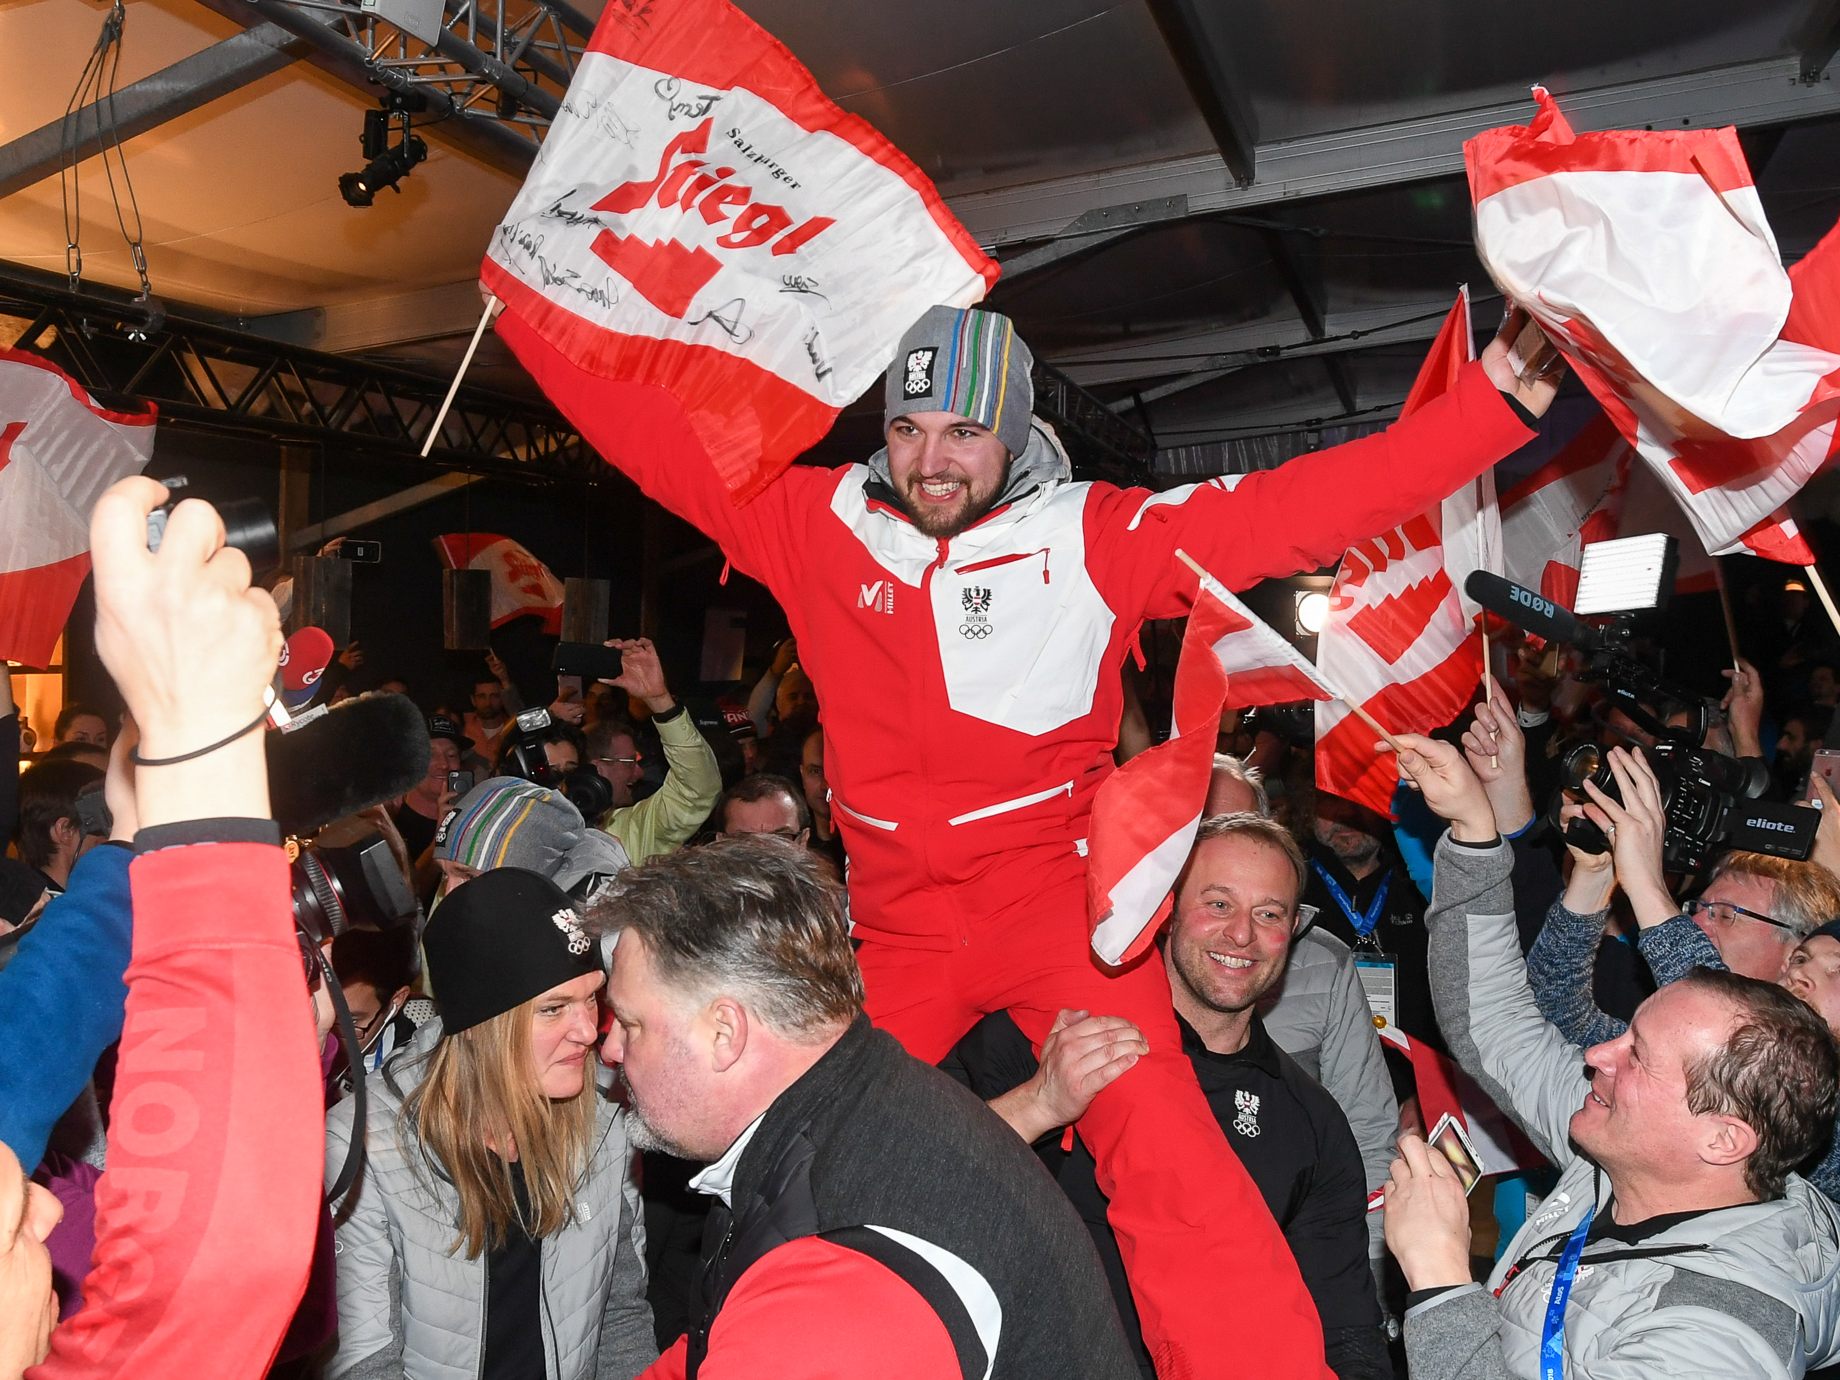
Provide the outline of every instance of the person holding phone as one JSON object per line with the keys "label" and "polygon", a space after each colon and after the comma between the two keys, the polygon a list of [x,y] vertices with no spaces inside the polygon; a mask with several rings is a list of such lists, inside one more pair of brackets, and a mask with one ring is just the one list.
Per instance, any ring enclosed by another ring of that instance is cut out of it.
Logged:
{"label": "person holding phone", "polygon": [[439,823],[473,785],[472,774],[462,766],[474,744],[454,719],[439,712],[427,716],[427,732],[430,746],[429,767],[421,780],[389,811],[411,861],[416,892],[426,906],[439,882],[439,871],[433,864],[431,851]]}
{"label": "person holding phone", "polygon": [[1777,985],[1699,969],[1644,1001],[1627,1031],[1585,1050],[1571,1043],[1538,1012],[1520,953],[1510,878],[1513,858],[1483,786],[1455,746],[1401,733],[1398,769],[1450,828],[1436,846],[1429,925],[1433,998],[1454,1058],[1560,1169],[1557,1182],[1480,1283],[1471,1274],[1468,1204],[1457,1171],[1416,1136],[1404,1136],[1386,1188],[1386,1236],[1410,1287],[1405,1343],[1414,1380],[1496,1380],[1564,1374],[1570,1380],[1650,1380],[1657,1376],[1738,1376],[1793,1380],[1840,1357],[1840,1211],[1793,1171],[1832,1136],[1840,1060],[1833,1037],[1815,1013]]}

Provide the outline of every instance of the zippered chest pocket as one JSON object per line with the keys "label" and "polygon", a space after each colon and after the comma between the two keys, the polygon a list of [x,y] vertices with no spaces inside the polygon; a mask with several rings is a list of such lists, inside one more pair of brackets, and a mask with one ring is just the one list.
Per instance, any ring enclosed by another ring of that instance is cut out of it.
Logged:
{"label": "zippered chest pocket", "polygon": [[930,597],[950,708],[985,721],[1038,737],[1092,712],[1101,662],[1112,631],[1113,616],[1084,570],[1081,543],[1075,543],[947,565],[932,575]]}

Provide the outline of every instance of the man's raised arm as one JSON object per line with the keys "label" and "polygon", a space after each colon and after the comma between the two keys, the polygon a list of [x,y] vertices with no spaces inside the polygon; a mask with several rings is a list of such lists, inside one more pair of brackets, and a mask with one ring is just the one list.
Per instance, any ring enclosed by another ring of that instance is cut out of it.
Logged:
{"label": "man's raised arm", "polygon": [[1400,734],[1400,771],[1423,794],[1427,804],[1452,825],[1435,850],[1435,882],[1428,912],[1430,981],[1438,1022],[1452,1055],[1501,1109],[1514,1117],[1545,1155],[1561,1168],[1574,1157],[1568,1141],[1568,1124],[1584,1098],[1582,1053],[1540,1015],[1529,986],[1513,912],[1511,847],[1499,835],[1483,787],[1453,746],[1415,735]]}

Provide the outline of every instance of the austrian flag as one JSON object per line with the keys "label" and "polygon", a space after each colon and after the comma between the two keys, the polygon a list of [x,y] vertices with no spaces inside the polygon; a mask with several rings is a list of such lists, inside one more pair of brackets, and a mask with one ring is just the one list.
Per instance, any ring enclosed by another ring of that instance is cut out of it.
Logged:
{"label": "austrian flag", "polygon": [[491,626],[497,628],[518,617],[531,614],[541,619],[545,631],[553,635],[560,634],[565,590],[561,581],[520,543],[499,535],[479,533],[449,533],[435,538],[436,551],[445,568],[484,570],[491,576]]}
{"label": "austrian flag", "polygon": [[1489,130],[1465,144],[1479,255],[1506,296],[1528,308],[1614,423],[1690,518],[1707,551],[1715,555],[1745,552],[1808,564],[1813,556],[1785,520],[1784,505],[1835,454],[1840,398],[1840,234],[1836,232],[1786,272],[1734,130],[1612,131],[1575,135],[1545,90],[1535,88],[1538,111],[1529,126]]}
{"label": "austrian flag", "polygon": [[534,167],[489,246],[481,281],[508,308],[498,327],[514,350],[532,332],[569,358],[581,375],[540,380],[564,412],[617,406],[630,417],[632,444],[682,444],[685,426],[737,504],[747,501],[828,430],[837,413],[881,376],[903,331],[934,304],[968,306],[981,299],[998,273],[916,167],[866,123],[832,105],[791,53],[725,0],[608,1]]}
{"label": "austrian flag", "polygon": [[1171,890],[1193,844],[1208,793],[1220,717],[1225,710],[1333,696],[1305,657],[1211,576],[1201,572],[1198,594],[1188,619],[1176,677],[1170,740],[1135,756],[1103,783],[1096,796],[1090,823],[1087,880],[1093,950],[1108,964],[1128,963],[1148,948],[1171,908]]}
{"label": "austrian flag", "polygon": [[88,520],[95,501],[110,484],[145,467],[152,455],[155,430],[154,409],[128,413],[106,411],[76,382],[46,360],[27,351],[0,351],[0,656],[34,666],[49,666],[59,637],[90,566]]}

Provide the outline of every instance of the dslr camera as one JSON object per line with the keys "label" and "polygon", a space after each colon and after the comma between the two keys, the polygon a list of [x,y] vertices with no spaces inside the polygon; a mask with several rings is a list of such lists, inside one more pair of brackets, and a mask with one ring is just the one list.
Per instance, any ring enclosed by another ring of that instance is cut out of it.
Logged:
{"label": "dslr camera", "polygon": [[498,767],[502,775],[514,776],[558,791],[576,807],[586,822],[592,824],[614,806],[612,786],[590,766],[583,764],[567,770],[560,770],[550,765],[543,745],[550,740],[554,723],[547,709],[539,707],[521,712],[516,716],[515,731],[508,739]]}
{"label": "dslr camera", "polygon": [[[1640,749],[1658,780],[1665,819],[1663,858],[1668,871],[1699,874],[1726,849],[1740,849],[1804,861],[1812,850],[1821,814],[1813,809],[1759,799],[1769,783],[1762,759],[1740,759],[1702,746],[1717,703],[1670,684],[1633,647],[1639,614],[1663,607],[1673,585],[1678,556],[1672,538],[1657,534],[1590,544],[1584,550],[1576,608],[1570,608],[1489,572],[1474,572],[1465,584],[1470,596],[1492,612],[1549,641],[1572,644],[1588,657],[1582,678],[1604,687],[1608,703],[1655,740]],[[1557,828],[1561,808],[1589,781],[1620,804],[1620,790],[1608,766],[1606,742],[1586,742],[1573,747],[1562,761],[1561,786],[1548,807],[1547,817]],[[1587,853],[1603,853],[1611,847],[1602,830],[1584,818],[1565,826],[1565,841]],[[1602,625],[1585,624],[1580,616],[1607,615]]]}

